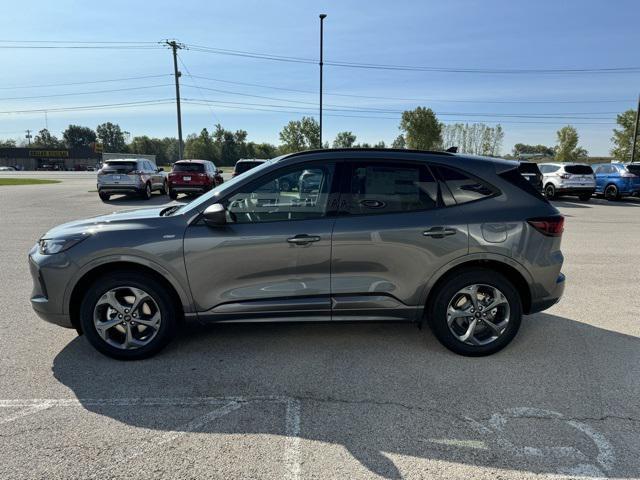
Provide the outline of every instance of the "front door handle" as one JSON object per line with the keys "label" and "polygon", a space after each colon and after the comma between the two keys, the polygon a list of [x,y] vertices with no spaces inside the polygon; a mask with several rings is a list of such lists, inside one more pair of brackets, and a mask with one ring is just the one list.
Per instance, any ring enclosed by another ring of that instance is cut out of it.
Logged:
{"label": "front door handle", "polygon": [[292,244],[299,245],[306,245],[313,242],[317,242],[321,240],[321,237],[319,236],[303,234],[299,234],[287,239],[287,242]]}
{"label": "front door handle", "polygon": [[443,227],[439,226],[440,227],[433,227],[428,230],[423,231],[423,236],[434,238],[443,238],[446,236],[454,235],[457,231],[455,229],[447,227]]}

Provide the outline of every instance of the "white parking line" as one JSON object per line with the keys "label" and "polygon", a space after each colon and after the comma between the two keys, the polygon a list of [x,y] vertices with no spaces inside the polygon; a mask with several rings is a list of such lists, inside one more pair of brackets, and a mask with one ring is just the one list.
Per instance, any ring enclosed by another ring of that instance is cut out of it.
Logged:
{"label": "white parking line", "polygon": [[[216,407],[206,413],[195,418],[184,424],[155,436],[139,449],[132,453],[128,451],[119,455],[123,460],[129,460],[151,452],[162,446],[190,433],[196,432],[208,424],[250,403],[271,402],[280,403],[285,406],[285,439],[284,452],[285,480],[298,480],[300,476],[300,403],[297,399],[280,396],[257,396],[255,397],[220,397],[130,398],[98,399],[0,399],[0,408],[22,408],[17,412],[0,420],[0,425],[12,422],[52,407],[64,408],[77,407],[188,407]],[[108,465],[102,470],[108,470],[113,465]]]}

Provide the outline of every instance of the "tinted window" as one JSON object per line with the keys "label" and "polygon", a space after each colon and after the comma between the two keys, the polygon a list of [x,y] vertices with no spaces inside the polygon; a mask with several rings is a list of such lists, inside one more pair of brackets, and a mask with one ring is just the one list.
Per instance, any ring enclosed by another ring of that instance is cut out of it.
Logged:
{"label": "tinted window", "polygon": [[236,174],[240,174],[245,172],[261,164],[263,162],[248,161],[245,161],[241,162],[237,162],[235,168],[235,172]]}
{"label": "tinted window", "polygon": [[180,162],[174,164],[173,169],[174,172],[204,172],[204,165],[199,163],[178,163]]}
{"label": "tinted window", "polygon": [[559,166],[551,165],[544,165],[540,166],[541,173],[552,173],[558,171],[560,167]]}
{"label": "tinted window", "polygon": [[357,164],[353,166],[349,192],[342,207],[347,212],[351,214],[371,214],[425,210],[435,208],[437,203],[437,184],[428,169],[425,165],[393,164]]}
{"label": "tinted window", "polygon": [[630,164],[626,166],[626,167],[629,172],[634,174],[636,175],[640,175],[640,165],[638,164]]}
{"label": "tinted window", "polygon": [[585,175],[589,175],[593,174],[593,171],[591,167],[587,165],[569,165],[564,167],[565,172],[570,173],[568,174]]}
{"label": "tinted window", "polygon": [[133,161],[129,162],[111,162],[107,161],[102,168],[103,172],[115,172],[124,174],[129,173],[137,169],[137,162]]}
{"label": "tinted window", "polygon": [[447,167],[439,166],[437,167],[441,177],[445,182],[448,188],[451,192],[457,204],[461,204],[488,197],[496,193],[496,190],[489,186],[485,183],[458,170]]}
{"label": "tinted window", "polygon": [[[500,178],[501,177],[512,184],[529,194],[535,197],[548,203],[546,199],[542,196],[538,188],[533,185],[523,177],[519,170],[513,169],[504,172],[500,174]],[[541,187],[543,183],[539,182],[537,186]]]}
{"label": "tinted window", "polygon": [[[227,209],[229,213],[229,221],[237,223],[251,223],[321,218],[326,215],[328,198],[330,191],[334,170],[332,166],[320,166],[316,167],[291,169],[267,177],[242,188],[240,192],[234,193],[227,201]],[[300,178],[298,191],[283,191],[280,185],[281,181],[291,177]]]}
{"label": "tinted window", "polygon": [[537,174],[541,171],[535,163],[523,162],[521,162],[518,167],[520,172],[523,173],[528,173]]}

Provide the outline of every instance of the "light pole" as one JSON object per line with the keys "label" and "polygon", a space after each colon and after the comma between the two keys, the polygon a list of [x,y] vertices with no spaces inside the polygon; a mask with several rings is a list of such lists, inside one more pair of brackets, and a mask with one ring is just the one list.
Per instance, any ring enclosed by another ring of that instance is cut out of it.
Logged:
{"label": "light pole", "polygon": [[320,22],[320,60],[319,64],[320,68],[320,83],[319,106],[319,118],[320,148],[323,148],[322,136],[323,118],[323,57],[323,22],[327,15],[325,14],[319,14]]}

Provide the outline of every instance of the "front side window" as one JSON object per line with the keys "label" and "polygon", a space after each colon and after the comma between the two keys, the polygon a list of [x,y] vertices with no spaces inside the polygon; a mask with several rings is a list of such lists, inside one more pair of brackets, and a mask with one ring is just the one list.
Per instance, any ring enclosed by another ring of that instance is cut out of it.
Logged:
{"label": "front side window", "polygon": [[441,178],[446,184],[448,188],[455,200],[456,204],[462,204],[488,197],[497,193],[496,190],[485,183],[459,170],[438,165],[437,169]]}
{"label": "front side window", "polygon": [[[280,221],[314,219],[326,216],[328,200],[333,178],[334,166],[317,166],[299,167],[292,169],[288,169],[267,176],[242,188],[227,199],[226,205],[230,223],[254,223]],[[281,185],[292,183],[293,187],[285,190]]]}
{"label": "front side window", "polygon": [[342,209],[351,215],[418,211],[431,209],[437,207],[437,184],[426,165],[415,164],[353,164],[350,185],[350,189],[343,204]]}

